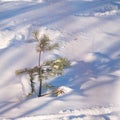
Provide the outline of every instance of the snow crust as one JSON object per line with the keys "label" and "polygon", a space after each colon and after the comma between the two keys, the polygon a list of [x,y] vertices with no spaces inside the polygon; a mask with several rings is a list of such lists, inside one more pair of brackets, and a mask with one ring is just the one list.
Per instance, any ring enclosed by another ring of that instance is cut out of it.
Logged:
{"label": "snow crust", "polygon": [[[120,40],[120,4],[119,0],[0,0],[0,71],[0,119],[3,120],[64,120],[119,120],[120,116],[120,93],[119,95],[120,87],[120,46],[119,48]],[[48,82],[63,90],[66,93],[56,97],[50,96],[46,96],[39,98],[35,96],[30,97],[26,97],[30,91],[30,86],[29,77],[24,75],[18,76],[15,75],[15,71],[19,69],[32,67],[37,65],[38,55],[35,50],[36,46],[36,41],[33,39],[32,32],[37,29],[40,31],[40,36],[45,33],[48,34],[52,42],[57,42],[60,44],[60,48],[48,53],[44,54],[42,61],[60,56],[67,57],[71,62],[71,67],[65,71],[65,75],[43,82]]]}

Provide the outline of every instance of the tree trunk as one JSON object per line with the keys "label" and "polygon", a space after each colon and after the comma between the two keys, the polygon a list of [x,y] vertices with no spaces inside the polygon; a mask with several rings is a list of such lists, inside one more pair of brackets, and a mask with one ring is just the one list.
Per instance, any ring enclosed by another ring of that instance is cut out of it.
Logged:
{"label": "tree trunk", "polygon": [[40,66],[41,62],[40,64],[41,60],[41,50],[39,53],[38,64],[39,68]]}
{"label": "tree trunk", "polygon": [[[40,72],[38,77],[39,77],[39,82],[41,83],[39,84],[39,94],[38,94],[38,97],[41,97],[42,96],[42,78],[41,78],[41,73]],[[39,68],[40,69],[40,68]],[[40,71],[40,70],[39,71]]]}
{"label": "tree trunk", "polygon": [[41,64],[40,66],[41,58],[41,52],[40,50],[39,55],[38,68],[38,79],[40,83],[39,88],[39,92],[38,97],[41,97],[42,95],[42,84],[41,71]]}
{"label": "tree trunk", "polygon": [[33,76],[34,75],[30,74],[30,78],[31,86],[31,93],[34,93],[35,92],[35,88],[33,80],[34,80]]}

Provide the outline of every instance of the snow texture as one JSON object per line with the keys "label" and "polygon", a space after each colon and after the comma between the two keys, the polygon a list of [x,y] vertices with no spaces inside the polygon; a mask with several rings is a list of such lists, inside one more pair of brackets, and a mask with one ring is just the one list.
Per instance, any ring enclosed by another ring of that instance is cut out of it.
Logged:
{"label": "snow texture", "polygon": [[[120,89],[120,15],[120,0],[0,0],[0,120],[120,120],[120,95],[119,93]],[[45,33],[48,34],[53,43],[58,41],[60,48],[42,55],[42,61],[60,56],[67,57],[71,62],[71,67],[65,70],[64,75],[45,81],[42,83],[48,82],[53,85],[64,90],[66,92],[58,97],[48,96],[38,98],[36,93],[31,97],[26,97],[30,91],[30,86],[29,77],[25,75],[16,76],[15,71],[19,69],[33,67],[37,65],[38,55],[35,50],[37,42],[33,39],[32,32],[37,29],[40,31],[40,36]]]}

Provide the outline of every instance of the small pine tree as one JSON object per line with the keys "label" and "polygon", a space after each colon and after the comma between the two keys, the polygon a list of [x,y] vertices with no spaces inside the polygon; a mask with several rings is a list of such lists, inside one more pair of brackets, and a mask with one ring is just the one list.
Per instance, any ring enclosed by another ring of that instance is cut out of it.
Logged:
{"label": "small pine tree", "polygon": [[39,53],[38,64],[38,69],[39,67],[38,72],[38,78],[40,82],[39,91],[39,95],[38,96],[39,98],[42,94],[42,76],[41,78],[42,74],[40,68],[41,70],[41,55],[43,52],[52,50],[58,47],[58,44],[52,44],[51,46],[50,41],[50,40],[48,36],[44,34],[40,39],[39,37],[39,33],[37,30],[33,32],[33,35],[34,39],[38,41],[38,43],[36,47],[36,51]]}
{"label": "small pine tree", "polygon": [[35,92],[34,82],[33,82],[35,74],[36,75],[38,75],[38,80],[40,84],[39,85],[39,92],[38,97],[44,96],[42,94],[42,83],[43,79],[47,79],[51,76],[55,76],[60,75],[63,73],[64,68],[68,67],[69,65],[70,67],[70,63],[68,59],[66,58],[64,58],[60,57],[53,60],[48,61],[44,61],[41,65],[41,62],[42,54],[47,51],[50,51],[54,49],[59,47],[59,45],[57,43],[51,44],[51,41],[48,36],[44,34],[43,36],[39,38],[39,31],[37,30],[33,32],[33,36],[36,41],[38,42],[36,47],[36,51],[37,51],[39,55],[38,58],[38,66],[33,67],[33,68],[26,69],[26,68],[21,70],[17,70],[16,73],[16,74],[20,74],[25,73],[29,74],[30,78],[31,86],[31,94]]}

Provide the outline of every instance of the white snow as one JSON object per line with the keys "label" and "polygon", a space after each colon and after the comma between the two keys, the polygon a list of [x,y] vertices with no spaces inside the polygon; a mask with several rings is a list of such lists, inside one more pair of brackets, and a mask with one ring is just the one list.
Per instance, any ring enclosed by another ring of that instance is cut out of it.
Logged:
{"label": "white snow", "polygon": [[114,75],[120,77],[120,70],[117,70],[113,72],[112,75]]}
{"label": "white snow", "polygon": [[[1,43],[0,48],[6,48],[10,43],[11,39],[15,38],[14,37],[14,33],[10,31],[6,30],[7,31],[1,31],[0,36]],[[5,36],[6,36],[6,37],[5,38]]]}
{"label": "white snow", "polygon": [[[120,46],[119,48],[120,40],[120,4],[119,0],[0,0],[0,120],[119,120],[120,116],[120,97],[119,93],[120,89]],[[29,76],[24,75],[16,76],[15,71],[19,69],[28,68],[33,67],[37,65],[38,55],[35,50],[36,46],[36,42],[32,36],[32,32],[38,28],[40,36],[46,33],[54,43],[58,41],[60,48],[42,55],[42,61],[60,56],[67,57],[71,62],[71,67],[67,69],[63,75],[43,82],[47,82],[63,90],[64,94],[59,95],[58,97],[52,96],[37,97],[37,92],[31,97],[26,97],[30,91],[30,87]]]}
{"label": "white snow", "polygon": [[[58,89],[63,91],[64,92],[63,95],[65,94],[69,94],[68,93],[72,92],[72,89],[68,87],[64,86],[60,86]],[[61,95],[62,95],[62,94],[61,93]]]}
{"label": "white snow", "polygon": [[85,62],[95,62],[93,61],[102,62],[109,62],[110,58],[109,60],[109,57],[103,54],[97,53],[90,53],[86,54],[86,55],[84,59]]}

